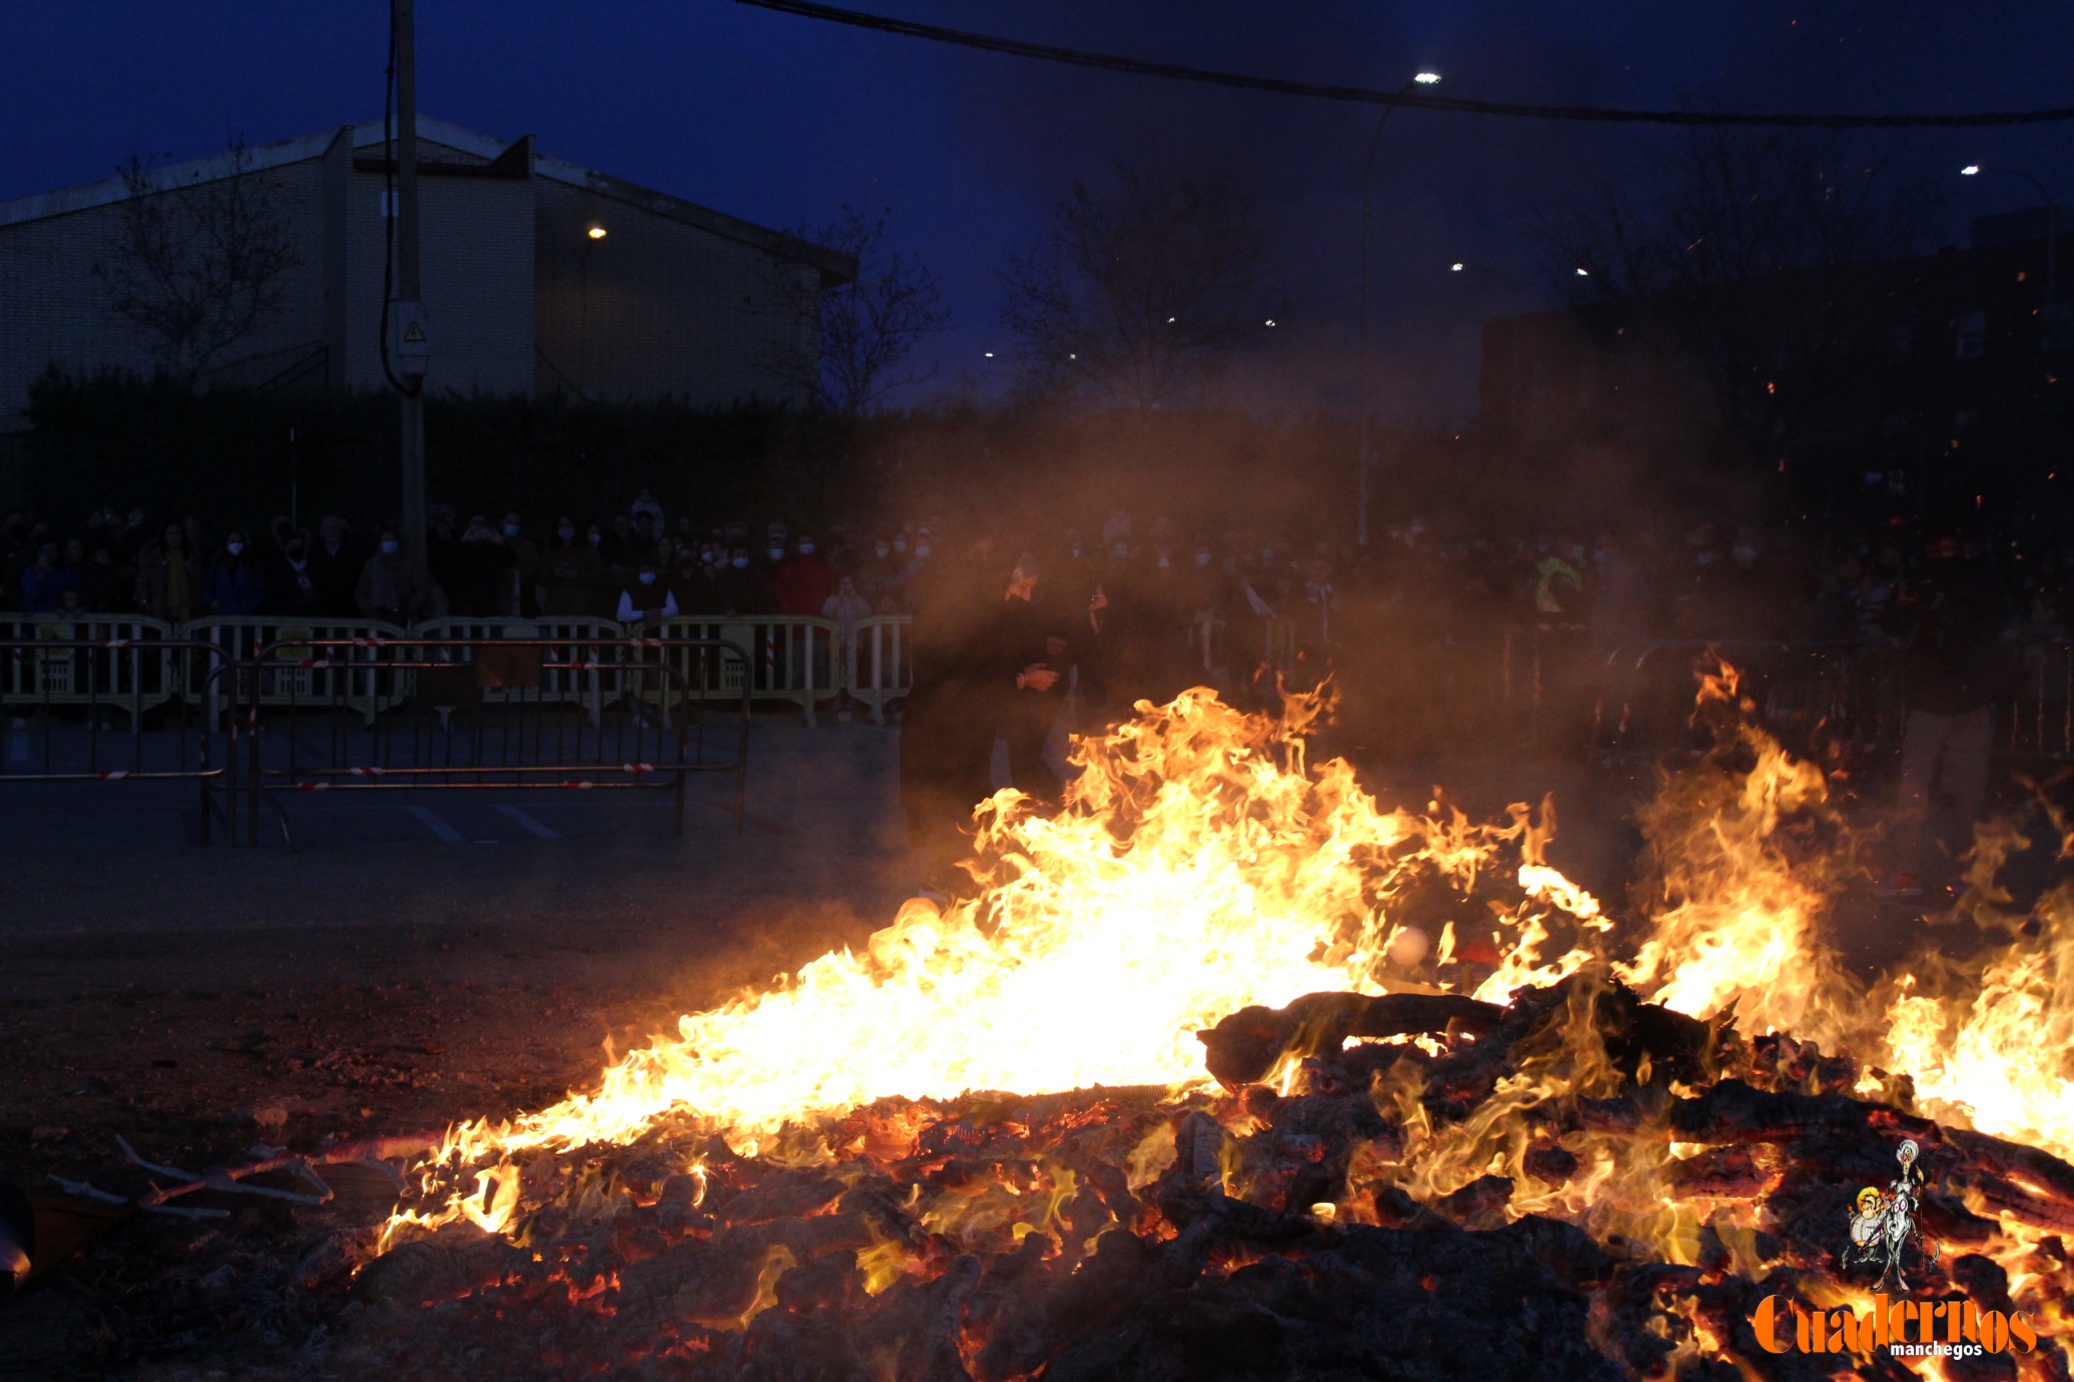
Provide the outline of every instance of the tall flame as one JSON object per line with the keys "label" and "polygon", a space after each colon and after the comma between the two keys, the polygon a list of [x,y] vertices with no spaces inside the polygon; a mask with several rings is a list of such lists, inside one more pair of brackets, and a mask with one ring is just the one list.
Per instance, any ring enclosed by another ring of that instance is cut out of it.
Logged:
{"label": "tall flame", "polygon": [[[1039,1093],[1108,1084],[1187,1086],[1205,1081],[1196,1031],[1249,1004],[1277,1006],[1315,990],[1379,992],[1379,958],[1392,933],[1391,899],[1415,877],[1439,877],[1466,891],[1502,845],[1526,833],[1524,809],[1509,826],[1475,826],[1456,813],[1426,817],[1380,809],[1343,760],[1307,769],[1300,734],[1322,710],[1319,696],[1292,697],[1282,719],[1245,715],[1200,688],[1075,750],[1080,772],[1055,815],[1034,814],[1014,792],[1002,792],[979,813],[975,896],[946,908],[915,899],[860,952],[833,950],[772,987],[680,1019],[677,1034],[625,1055],[592,1091],[510,1121],[459,1124],[433,1161],[428,1191],[451,1184],[451,1173],[496,1166],[519,1154],[633,1140],[665,1114],[693,1110],[742,1145],[813,1115],[841,1112],[886,1096],[941,1097],[978,1089]],[[1521,877],[1529,898],[1497,923],[1516,980],[1532,974],[1556,904],[1584,910],[1590,927],[1606,926],[1594,901],[1535,859]],[[462,1217],[496,1230],[511,1220],[505,1178],[485,1176],[430,1215],[398,1221],[427,1225]]]}
{"label": "tall flame", "polygon": [[[1627,963],[1603,967],[1613,923],[1593,897],[1546,863],[1552,807],[1483,826],[1437,804],[1422,815],[1380,808],[1345,762],[1305,763],[1302,735],[1324,708],[1320,696],[1292,697],[1280,719],[1244,714],[1199,688],[1075,748],[1079,773],[1051,815],[1004,791],[980,809],[972,870],[978,893],[943,908],[913,900],[860,951],[832,950],[773,985],[680,1019],[676,1033],[620,1058],[593,1090],[510,1120],[460,1123],[422,1169],[420,1207],[393,1218],[388,1237],[461,1220],[501,1232],[519,1215],[524,1158],[637,1139],[667,1117],[690,1117],[746,1149],[788,1128],[890,1097],[928,1098],[991,1090],[1031,1094],[1108,1085],[1198,1086],[1206,1081],[1194,1032],[1247,1005],[1279,1006],[1315,990],[1382,992],[1406,925],[1444,920],[1441,958],[1458,942],[1481,962],[1447,971],[1489,1002],[1597,965],[1665,1007],[1751,1032],[1786,1031],[1914,1075],[1926,1111],[2074,1153],[2074,1095],[2056,1054],[2074,1043],[2074,889],[2041,903],[2035,934],[1926,994],[1907,977],[1870,989],[1850,977],[1820,934],[1831,899],[1845,884],[1855,845],[1818,772],[1752,726],[1733,671],[1724,664],[1703,676],[1697,714],[1716,743],[1700,770],[1671,779],[1639,819],[1650,842],[1641,934]],[[1411,1141],[1396,1175],[1423,1194],[1445,1194],[1491,1171],[1520,1176],[1535,1104],[1617,1091],[1586,1014],[1570,1027],[1564,1058],[1511,1075],[1471,1120],[1434,1128],[1412,1101],[1399,1110]],[[1685,1261],[1706,1207],[1666,1193],[1676,1148],[1578,1146],[1583,1173],[1562,1188],[1521,1189],[1507,1213],[1546,1212],[1651,1241]],[[1717,1215],[1717,1234],[1743,1231]]]}

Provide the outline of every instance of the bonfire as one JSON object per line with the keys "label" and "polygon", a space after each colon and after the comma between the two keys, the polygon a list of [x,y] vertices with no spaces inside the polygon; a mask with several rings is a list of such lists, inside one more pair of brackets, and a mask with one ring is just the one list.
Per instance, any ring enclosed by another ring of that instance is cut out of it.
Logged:
{"label": "bonfire", "polygon": [[1197,689],[1075,749],[1078,774],[1053,812],[1003,791],[977,814],[969,894],[943,906],[913,900],[862,951],[837,950],[629,1051],[591,1088],[534,1113],[455,1125],[414,1159],[396,1215],[344,1263],[363,1308],[326,1356],[352,1375],[879,1379],[1800,1377],[1821,1375],[2066,1376],[2074,1124],[2065,1072],[2074,894],[2049,892],[2029,916],[2004,914],[1989,847],[1978,850],[1964,917],[2007,938],[1965,965],[1929,953],[1885,978],[1855,976],[1823,942],[1825,915],[1865,862],[1821,775],[1754,727],[1728,667],[1703,677],[1694,721],[1714,747],[1644,809],[1644,882],[1611,910],[1548,864],[1552,803],[1479,824],[1436,800],[1423,811],[1383,810],[1344,761],[1306,761],[1320,697],[1291,697],[1280,717],[1246,714]]}

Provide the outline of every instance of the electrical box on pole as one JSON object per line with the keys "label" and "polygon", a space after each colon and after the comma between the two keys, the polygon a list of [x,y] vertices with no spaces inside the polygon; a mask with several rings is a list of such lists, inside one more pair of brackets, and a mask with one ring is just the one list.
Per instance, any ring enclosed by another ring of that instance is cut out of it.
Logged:
{"label": "electrical box on pole", "polygon": [[431,356],[431,345],[422,303],[403,301],[395,304],[391,313],[391,333],[390,352],[398,374],[408,379],[421,380],[427,374]]}

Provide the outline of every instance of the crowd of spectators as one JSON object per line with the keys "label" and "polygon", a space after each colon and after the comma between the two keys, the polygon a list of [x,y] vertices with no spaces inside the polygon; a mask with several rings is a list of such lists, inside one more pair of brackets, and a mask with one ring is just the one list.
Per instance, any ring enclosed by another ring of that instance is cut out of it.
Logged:
{"label": "crowd of spectators", "polygon": [[263,529],[231,528],[218,533],[196,516],[155,523],[142,509],[101,508],[73,529],[12,512],[0,530],[0,612],[61,616],[138,614],[174,622],[211,617],[266,616],[319,620],[380,619],[398,623],[433,617],[550,619],[598,617],[628,622],[681,613],[723,616],[814,615],[845,621],[910,610],[909,586],[932,554],[930,527],[920,521],[866,540],[841,531],[829,543],[780,519],[754,528],[742,519],[705,526],[681,515],[672,524],[650,492],[644,489],[626,509],[594,520],[562,513],[536,531],[518,510],[460,518],[450,505],[431,506],[423,576],[406,559],[399,531],[394,525],[361,532],[340,515],[324,515],[313,532],[279,515]]}
{"label": "crowd of spectators", "polygon": [[944,837],[987,789],[995,731],[1004,737],[1015,783],[1041,797],[1056,771],[1060,728],[1097,726],[1203,680],[1237,695],[1333,673],[1342,695],[1341,720],[1406,750],[1462,740],[1474,689],[1531,662],[1537,715],[1582,717],[1625,696],[1613,654],[1664,642],[1761,649],[1774,644],[1885,645],[1906,689],[1907,727],[1900,772],[1904,848],[1888,886],[1907,893],[1937,866],[1927,825],[1942,800],[1962,825],[1984,806],[1995,709],[2052,645],[2068,643],[2074,543],[2029,546],[2009,534],[1896,518],[1840,535],[1803,523],[1637,523],[1624,530],[1501,536],[1466,522],[1392,521],[1369,547],[1237,522],[1194,526],[1116,509],[1097,522],[1001,526],[981,512],[877,526],[673,518],[647,489],[601,517],[431,510],[421,572],[393,526],[362,532],[334,513],[308,531],[284,515],[251,530],[104,507],[70,528],[16,512],[0,527],[0,611],[52,617],[137,614],[170,621],[253,615],[300,620],[613,619],[630,624],[677,617],[824,616],[850,628],[869,615],[910,615],[913,686],[903,716],[903,794],[917,808],[916,838]]}
{"label": "crowd of spectators", "polygon": [[[1383,635],[1403,647],[1485,641],[1507,630],[1569,631],[1599,655],[1654,639],[1834,642],[1901,634],[1922,552],[1917,525],[1897,521],[1821,545],[1803,525],[1696,524],[1670,537],[1654,530],[1503,537],[1413,517],[1388,525],[1369,549],[1237,524],[1189,529],[1167,517],[1140,518],[1118,509],[1096,523],[997,536],[1005,561],[1026,553],[1049,572],[1048,590],[1106,599],[1111,630],[1155,659],[1216,667],[1218,639],[1241,661],[1270,622],[1291,631],[1301,647],[1325,650]],[[850,623],[869,615],[913,613],[917,581],[945,542],[995,535],[983,520],[916,519],[876,529],[837,523],[821,534],[790,522],[672,518],[646,488],[622,509],[602,517],[474,512],[432,505],[426,549],[429,580],[413,572],[394,526],[361,531],[339,515],[325,515],[312,532],[279,515],[263,527],[216,530],[195,516],[155,521],[141,509],[100,508],[74,527],[10,513],[0,535],[0,611],[55,615],[140,614],[167,620],[256,615],[320,619],[523,618],[818,615]],[[1971,533],[1965,555],[1992,575],[1999,597],[1996,618],[2031,641],[2064,640],[2074,545],[2026,552],[2017,542]]]}

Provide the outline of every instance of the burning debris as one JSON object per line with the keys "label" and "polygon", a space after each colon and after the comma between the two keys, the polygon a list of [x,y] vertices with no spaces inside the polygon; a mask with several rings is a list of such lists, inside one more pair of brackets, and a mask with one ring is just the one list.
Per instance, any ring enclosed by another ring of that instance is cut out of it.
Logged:
{"label": "burning debris", "polygon": [[[1943,1376],[2064,1376],[2074,1190],[2060,1049],[2036,1045],[2061,1025],[2067,894],[2049,893],[2027,924],[1980,895],[1973,910],[2014,937],[1971,971],[1945,960],[1866,987],[1820,944],[1816,921],[1850,869],[1851,840],[1813,772],[1746,725],[1724,668],[1701,691],[1718,747],[1644,815],[1651,842],[1645,930],[1623,939],[1595,900],[1546,865],[1547,810],[1480,827],[1449,811],[1381,812],[1344,763],[1305,764],[1299,732],[1320,707],[1305,699],[1278,725],[1193,692],[1080,749],[1083,772],[1053,817],[998,797],[981,819],[972,896],[943,908],[914,902],[860,954],[835,952],[624,1057],[591,1092],[509,1122],[458,1125],[412,1171],[403,1205],[378,1233],[340,1238],[311,1284],[353,1280],[340,1331],[306,1360],[320,1374],[913,1379],[1292,1377],[1902,1376],[1924,1348]],[[1907,1213],[1853,1234],[1906,1146]],[[1909,1233],[1876,1261],[1848,1252],[1904,1218]],[[1915,1313],[1889,1308],[1898,1262]]]}

